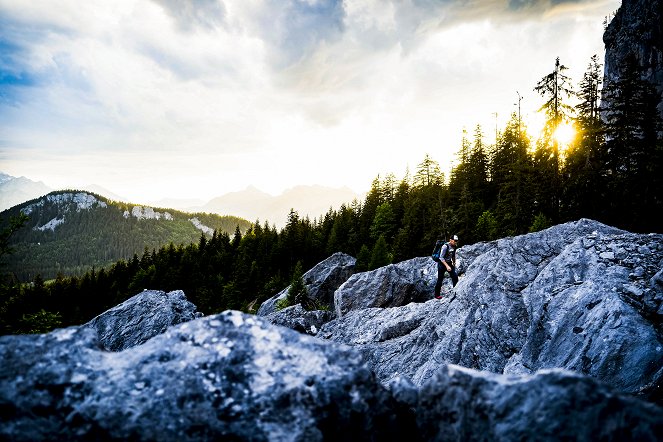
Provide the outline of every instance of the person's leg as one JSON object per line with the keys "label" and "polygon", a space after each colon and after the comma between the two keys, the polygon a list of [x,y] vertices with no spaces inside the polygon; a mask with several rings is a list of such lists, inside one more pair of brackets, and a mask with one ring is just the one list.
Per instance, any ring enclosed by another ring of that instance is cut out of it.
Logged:
{"label": "person's leg", "polygon": [[450,274],[452,281],[453,287],[454,285],[454,288],[458,281],[458,276],[455,268],[453,268],[450,273]]}
{"label": "person's leg", "polygon": [[443,266],[439,262],[438,265],[438,269],[437,282],[436,282],[434,295],[436,297],[440,296],[441,288],[445,270]]}

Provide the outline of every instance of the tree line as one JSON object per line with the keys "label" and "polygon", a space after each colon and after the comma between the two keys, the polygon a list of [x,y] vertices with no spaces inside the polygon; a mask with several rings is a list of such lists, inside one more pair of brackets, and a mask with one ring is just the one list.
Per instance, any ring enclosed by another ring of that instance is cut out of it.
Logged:
{"label": "tree line", "polygon": [[[331,210],[314,221],[291,210],[286,226],[281,230],[256,220],[244,234],[237,228],[233,234],[215,232],[211,239],[202,235],[196,244],[163,246],[78,277],[60,275],[48,284],[38,277],[29,285],[4,283],[0,305],[1,333],[45,331],[54,327],[82,323],[144,289],[183,290],[205,315],[231,308],[254,313],[259,304],[289,285],[296,270],[308,269],[335,252],[344,252],[356,257],[358,272],[430,253],[436,240],[457,234],[464,245],[539,230],[558,223],[586,217],[635,232],[660,231],[663,202],[663,144],[660,118],[656,107],[660,99],[655,87],[642,79],[642,69],[632,57],[625,60],[619,76],[602,86],[601,66],[594,56],[575,92],[565,72],[567,68],[557,60],[551,73],[542,78],[535,88],[541,95],[547,122],[540,137],[534,140],[517,114],[513,114],[493,145],[486,145],[481,127],[477,125],[470,139],[466,133],[458,150],[458,162],[447,178],[441,171],[440,164],[427,154],[415,169],[399,179],[392,173],[375,178],[365,198]],[[554,134],[566,122],[574,122],[578,134],[573,143],[564,147]]]}

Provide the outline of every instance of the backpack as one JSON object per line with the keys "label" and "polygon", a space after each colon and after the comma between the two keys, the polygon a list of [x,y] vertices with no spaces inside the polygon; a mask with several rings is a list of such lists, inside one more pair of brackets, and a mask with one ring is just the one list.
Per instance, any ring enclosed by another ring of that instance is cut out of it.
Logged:
{"label": "backpack", "polygon": [[431,256],[432,256],[433,259],[439,259],[440,257],[441,250],[444,244],[445,244],[444,241],[440,240],[437,240],[435,244],[435,246]]}

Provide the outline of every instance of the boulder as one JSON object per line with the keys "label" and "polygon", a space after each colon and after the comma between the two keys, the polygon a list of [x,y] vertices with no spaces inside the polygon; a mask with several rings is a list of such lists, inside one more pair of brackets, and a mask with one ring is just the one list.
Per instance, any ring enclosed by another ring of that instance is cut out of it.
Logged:
{"label": "boulder", "polygon": [[335,318],[335,316],[331,311],[317,310],[307,311],[299,304],[288,307],[279,311],[274,312],[264,317],[265,319],[273,324],[282,326],[304,333],[311,335],[316,335],[324,324]]}
{"label": "boulder", "polygon": [[476,371],[451,365],[441,367],[421,389],[416,406],[417,425],[421,440],[452,441],[504,441],[521,440],[554,441],[564,440],[585,441],[607,440],[622,441],[630,440],[647,441],[658,441],[663,433],[663,409],[611,391],[605,386],[590,378],[561,370],[545,370],[531,376],[508,376]]}
{"label": "boulder", "polygon": [[[260,317],[231,311],[174,325],[145,342],[114,353],[102,350],[96,329],[88,325],[57,330],[45,335],[0,336],[0,440],[24,441],[43,440],[149,440],[178,441],[225,440],[319,441],[324,440],[582,440],[660,440],[663,412],[662,408],[612,392],[609,387],[587,377],[558,370],[540,372],[530,375],[497,375],[439,363],[421,388],[413,384],[407,376],[394,376],[385,388],[376,378],[357,349],[311,337],[273,324]],[[132,308],[138,317],[144,313],[144,303],[124,303],[126,322],[131,324]],[[445,303],[432,302],[425,304],[409,304],[407,308],[441,306]],[[368,317],[379,311],[398,312],[398,308],[364,310]],[[390,340],[406,329],[383,334],[381,339]],[[160,303],[155,309],[169,310],[168,303]]]}
{"label": "boulder", "polygon": [[[303,276],[303,280],[308,292],[308,297],[322,306],[326,307],[333,308],[333,301],[334,291],[351,276],[354,272],[356,262],[355,258],[343,253],[337,252],[332,255],[309,270]],[[283,290],[271,298],[261,304],[257,312],[257,316],[265,316],[276,311],[276,305],[279,300],[286,298],[290,285]]]}
{"label": "boulder", "polygon": [[390,435],[403,438],[414,429],[401,427],[397,419],[399,412],[391,407],[388,392],[379,385],[356,351],[348,347],[324,342],[288,329],[272,325],[258,317],[230,311],[217,315],[198,319],[174,326],[143,344],[116,353],[100,350],[96,331],[89,327],[73,327],[42,335],[0,336],[0,410],[0,439],[18,441],[51,440],[151,440],[174,441],[226,440],[259,440],[386,439]]}
{"label": "boulder", "polygon": [[95,329],[98,335],[99,346],[104,350],[113,351],[120,351],[138,345],[163,332],[170,326],[191,320],[201,316],[195,305],[189,302],[181,290],[166,293],[162,291],[146,290],[93,319],[84,326]]}
{"label": "boulder", "polygon": [[[334,295],[334,304],[336,315],[340,317],[353,310],[375,307],[385,308],[402,306],[412,302],[422,302],[432,298],[437,275],[437,264],[430,258],[416,258],[396,264],[388,265],[372,271],[357,273],[353,275],[337,289]],[[450,288],[450,278],[447,282]]]}
{"label": "boulder", "polygon": [[[643,394],[654,400],[661,399],[656,387],[663,379],[663,344],[661,337],[660,303],[662,291],[657,276],[663,262],[663,236],[630,234],[589,220],[579,220],[535,233],[496,241],[489,248],[484,244],[463,247],[459,252],[472,257],[453,292],[445,299],[387,309],[377,308],[350,310],[322,327],[317,337],[354,346],[361,351],[382,383],[386,385],[397,376],[404,376],[420,387],[444,362],[496,373],[530,374],[540,369],[563,368],[587,374],[606,382],[625,392]],[[411,260],[411,273],[419,261]],[[473,252],[475,247],[481,248],[480,255]],[[371,302],[359,300],[359,305]]]}

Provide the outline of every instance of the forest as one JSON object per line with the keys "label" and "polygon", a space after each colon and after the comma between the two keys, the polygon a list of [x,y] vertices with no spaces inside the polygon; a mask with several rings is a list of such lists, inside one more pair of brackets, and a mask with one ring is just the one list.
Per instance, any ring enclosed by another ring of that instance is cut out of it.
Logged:
{"label": "forest", "polygon": [[[7,258],[5,270],[21,282],[32,281],[37,275],[46,280],[54,279],[58,274],[73,276],[81,276],[94,267],[98,268],[111,265],[119,259],[126,259],[143,252],[145,248],[154,249],[170,243],[187,244],[197,241],[201,231],[190,221],[195,218],[206,228],[232,233],[238,225],[243,233],[252,224],[242,218],[201,213],[191,214],[169,209],[156,209],[156,213],[167,214],[168,219],[140,219],[130,214],[133,209],[143,210],[143,207],[112,201],[98,195],[67,190],[50,193],[44,197],[21,204],[2,213],[7,218],[15,217],[24,212],[29,213],[25,225],[13,235],[10,242],[14,252]],[[84,196],[94,203],[82,210],[72,199],[74,195]],[[54,222],[58,225],[52,229],[42,227]]]}
{"label": "forest", "polygon": [[[366,197],[312,220],[291,209],[286,227],[279,230],[257,219],[244,234],[237,228],[233,235],[217,231],[210,239],[202,234],[197,242],[186,245],[167,245],[92,271],[80,277],[61,275],[47,283],[38,275],[31,284],[18,284],[6,278],[1,288],[0,334],[45,332],[53,328],[83,323],[144,289],[181,290],[205,315],[232,308],[253,313],[262,302],[293,282],[294,269],[308,269],[338,250],[356,257],[358,272],[419,256],[429,255],[436,240],[458,234],[462,245],[540,230],[555,224],[585,217],[634,232],[660,232],[663,189],[663,135],[657,106],[661,98],[654,86],[641,78],[642,69],[633,58],[625,60],[621,74],[608,84],[602,84],[602,67],[594,56],[578,85],[573,85],[559,59],[555,61],[553,70],[534,86],[541,97],[546,124],[541,134],[530,134],[516,112],[499,134],[495,145],[485,145],[481,126],[464,136],[458,151],[457,163],[446,177],[433,155],[426,155],[416,168],[399,179],[392,172],[375,178]],[[0,253],[8,254],[7,239],[20,228],[21,220],[16,220],[0,234]],[[563,144],[556,135],[560,127],[572,124],[576,131],[573,141]]]}

